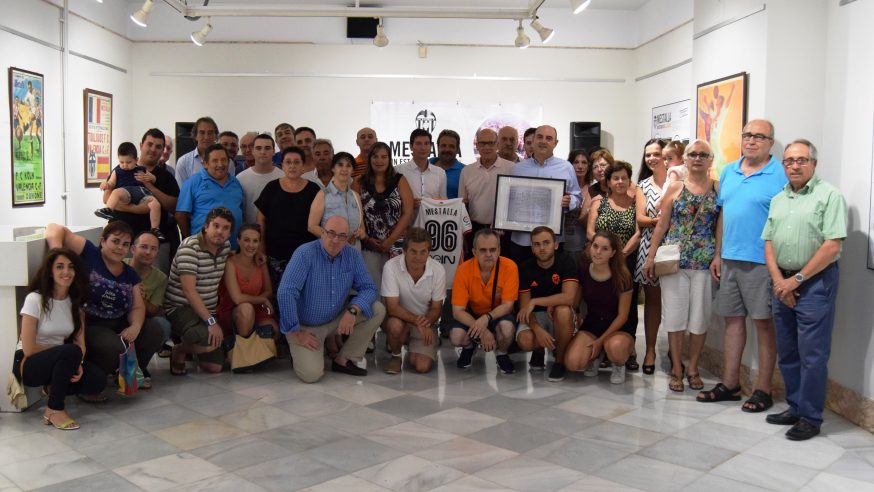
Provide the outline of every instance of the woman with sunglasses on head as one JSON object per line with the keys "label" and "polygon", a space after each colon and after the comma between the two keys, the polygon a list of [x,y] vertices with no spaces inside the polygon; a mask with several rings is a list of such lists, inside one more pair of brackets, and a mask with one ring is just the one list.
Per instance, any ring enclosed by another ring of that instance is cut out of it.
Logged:
{"label": "woman with sunglasses on head", "polygon": [[651,246],[652,230],[658,222],[658,209],[657,204],[661,198],[666,179],[667,169],[663,155],[665,142],[659,139],[652,139],[646,142],[638,176],[638,192],[636,196],[636,218],[640,233],[640,242],[634,272],[634,281],[643,286],[645,299],[644,308],[644,321],[646,344],[646,351],[643,363],[643,374],[653,374],[655,370],[656,343],[661,316],[661,295],[658,280],[648,277],[644,271],[644,265]]}
{"label": "woman with sunglasses on head", "polygon": [[63,430],[75,430],[80,427],[65,410],[65,396],[75,394],[100,394],[106,386],[106,374],[94,364],[83,359],[86,352],[84,313],[82,309],[88,297],[89,289],[87,271],[80,257],[70,250],[58,248],[47,253],[37,274],[32,280],[21,310],[21,334],[15,356],[13,373],[25,386],[48,386],[48,402],[43,417],[44,424]]}

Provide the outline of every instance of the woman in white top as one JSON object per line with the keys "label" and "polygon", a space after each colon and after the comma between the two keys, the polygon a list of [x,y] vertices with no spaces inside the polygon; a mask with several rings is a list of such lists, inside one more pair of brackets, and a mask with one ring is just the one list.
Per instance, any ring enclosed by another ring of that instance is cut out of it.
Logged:
{"label": "woman in white top", "polygon": [[84,314],[82,308],[88,297],[88,278],[84,264],[78,255],[69,250],[58,248],[49,251],[30,287],[31,292],[26,296],[21,312],[21,337],[16,351],[13,372],[25,386],[50,386],[47,407],[43,417],[44,423],[62,430],[76,430],[80,426],[65,412],[64,399],[69,394],[99,394],[106,385],[106,376],[97,366],[84,360],[85,346]]}

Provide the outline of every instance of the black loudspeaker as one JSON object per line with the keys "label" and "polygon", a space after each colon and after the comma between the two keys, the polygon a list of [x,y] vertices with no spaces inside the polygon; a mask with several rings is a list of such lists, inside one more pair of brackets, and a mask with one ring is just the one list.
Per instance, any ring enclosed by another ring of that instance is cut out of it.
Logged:
{"label": "black loudspeaker", "polygon": [[196,143],[192,136],[192,132],[194,127],[194,122],[175,122],[175,149],[176,161],[183,156],[196,148]]}
{"label": "black loudspeaker", "polygon": [[377,33],[378,18],[357,18],[351,17],[347,19],[347,38],[357,38],[374,39]]}
{"label": "black loudspeaker", "polygon": [[601,147],[601,126],[600,122],[570,122],[570,150],[582,149],[589,153]]}

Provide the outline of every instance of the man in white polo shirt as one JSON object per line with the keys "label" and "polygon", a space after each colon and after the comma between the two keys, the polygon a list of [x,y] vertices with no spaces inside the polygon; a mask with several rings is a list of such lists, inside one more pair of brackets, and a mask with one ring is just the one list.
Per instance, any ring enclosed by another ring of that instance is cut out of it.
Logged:
{"label": "man in white polo shirt", "polygon": [[436,325],[446,293],[446,276],[443,266],[429,256],[431,237],[423,228],[413,227],[407,232],[403,246],[404,254],[386,262],[382,277],[381,294],[384,298],[387,311],[385,327],[392,356],[384,368],[388,374],[398,374],[402,368],[401,347],[408,343],[409,363],[418,373],[425,373],[431,370],[438,350],[438,338]]}

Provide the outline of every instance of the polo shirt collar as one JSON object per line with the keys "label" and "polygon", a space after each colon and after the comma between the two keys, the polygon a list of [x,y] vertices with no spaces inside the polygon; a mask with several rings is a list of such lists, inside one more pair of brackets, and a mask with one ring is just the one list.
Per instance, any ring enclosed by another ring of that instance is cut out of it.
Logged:
{"label": "polo shirt collar", "polygon": [[235,178],[229,172],[227,175],[224,184],[221,183],[209,174],[207,169],[205,168],[201,170],[203,174],[204,179],[208,179],[212,181],[218,185],[223,188],[232,182]]}
{"label": "polo shirt collar", "polygon": [[[196,235],[198,248],[202,251],[208,252],[205,236],[203,230],[202,230]],[[217,252],[214,256],[218,257],[226,251],[230,249],[230,241],[226,240],[223,245],[219,248]]]}
{"label": "polo shirt collar", "polygon": [[791,188],[791,183],[787,183],[784,188],[787,194],[805,195],[813,192],[817,186],[821,183],[821,179],[816,175],[814,174],[808,182],[800,189],[796,192]]}
{"label": "polo shirt collar", "polygon": [[[426,261],[425,270],[420,280],[429,277],[433,275],[433,270],[430,261]],[[400,268],[403,273],[408,273],[406,266],[405,259],[400,260]]]}
{"label": "polo shirt collar", "polygon": [[[769,155],[769,159],[767,163],[760,169],[746,177],[753,176],[759,174],[773,174],[779,169],[782,173],[782,165],[775,159],[773,155]],[[742,156],[737,162],[737,167],[733,170],[738,174],[743,174],[742,168],[742,164],[745,159],[746,158]]]}

